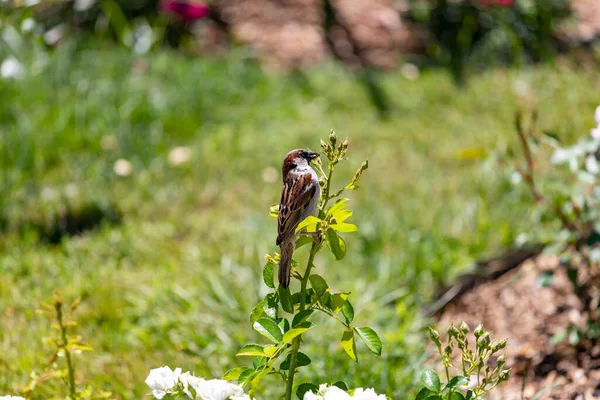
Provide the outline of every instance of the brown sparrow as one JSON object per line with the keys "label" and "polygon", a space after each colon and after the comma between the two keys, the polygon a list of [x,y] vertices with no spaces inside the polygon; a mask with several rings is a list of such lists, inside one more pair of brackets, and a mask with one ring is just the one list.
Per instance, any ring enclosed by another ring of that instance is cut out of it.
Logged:
{"label": "brown sparrow", "polygon": [[291,262],[296,242],[296,228],[306,217],[315,214],[320,192],[319,180],[315,171],[309,166],[309,162],[320,155],[317,153],[302,149],[297,149],[289,152],[284,159],[282,164],[283,186],[278,217],[278,236],[275,244],[281,247],[281,255],[279,267],[279,282],[285,289],[290,285]]}

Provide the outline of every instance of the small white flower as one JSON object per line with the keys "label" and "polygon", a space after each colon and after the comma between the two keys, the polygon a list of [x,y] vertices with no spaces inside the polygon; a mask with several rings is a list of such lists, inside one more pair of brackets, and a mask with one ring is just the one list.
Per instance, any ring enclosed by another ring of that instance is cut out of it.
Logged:
{"label": "small white flower", "polygon": [[23,76],[24,72],[24,68],[20,62],[15,58],[10,56],[4,60],[0,66],[0,76],[7,79],[17,79]]}
{"label": "small white flower", "polygon": [[113,171],[114,171],[116,175],[124,177],[130,175],[132,171],[132,167],[131,163],[127,160],[123,159],[118,159],[115,163],[113,167]]}
{"label": "small white flower", "polygon": [[324,400],[350,400],[351,396],[346,392],[336,386],[331,386],[322,391]]}
{"label": "small white flower", "polygon": [[371,388],[364,390],[366,389],[360,388],[356,388],[353,397],[352,395],[352,399],[365,400],[387,400],[387,398],[384,394],[379,395]]}
{"label": "small white flower", "polygon": [[561,148],[557,148],[554,152],[551,158],[551,163],[556,164],[563,164],[569,161],[573,158],[573,152],[568,149]]}
{"label": "small white flower", "polygon": [[165,366],[160,368],[152,369],[149,374],[145,382],[150,388],[154,397],[158,399],[162,399],[167,394],[173,391],[174,388],[177,384],[181,373],[181,369],[177,368],[173,371],[167,366]]}
{"label": "small white flower", "polygon": [[187,147],[180,146],[182,147],[176,147],[171,150],[168,155],[168,160],[171,165],[176,166],[189,162],[191,158],[191,150]]}
{"label": "small white flower", "polygon": [[598,106],[595,111],[595,121],[600,127],[600,106]]}
{"label": "small white flower", "polygon": [[600,167],[598,161],[595,156],[596,155],[590,155],[586,157],[585,162],[585,166],[587,171],[592,174],[598,174],[599,171],[600,173]]}
{"label": "small white flower", "polygon": [[5,396],[0,396],[0,400],[26,400],[25,398],[18,396],[13,396],[7,395]]}
{"label": "small white flower", "polygon": [[197,392],[200,386],[205,380],[201,378],[196,377],[192,375],[187,371],[179,376],[179,380],[182,384],[184,393],[189,397],[193,399],[195,398],[190,389],[193,389],[194,392]]}
{"label": "small white flower", "polygon": [[220,379],[214,379],[210,380],[204,380],[195,387],[197,398],[203,400],[226,400],[232,397],[240,396],[244,395],[243,389],[239,386]]}
{"label": "small white flower", "polygon": [[600,127],[596,127],[598,128],[594,128],[590,131],[590,135],[591,135],[593,139],[598,140],[600,140]]}
{"label": "small white flower", "polygon": [[27,18],[23,20],[21,24],[21,30],[24,32],[29,32],[33,30],[35,28],[36,24],[34,19],[30,18]]}

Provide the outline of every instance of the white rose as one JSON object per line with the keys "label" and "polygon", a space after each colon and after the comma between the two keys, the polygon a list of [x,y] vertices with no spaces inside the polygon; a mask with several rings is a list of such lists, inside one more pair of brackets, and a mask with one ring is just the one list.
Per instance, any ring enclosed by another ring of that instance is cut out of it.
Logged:
{"label": "white rose", "polygon": [[167,393],[171,392],[178,382],[179,377],[181,374],[181,369],[177,368],[173,371],[167,366],[165,366],[160,368],[152,369],[149,374],[145,382],[150,388],[154,397],[161,400]]}

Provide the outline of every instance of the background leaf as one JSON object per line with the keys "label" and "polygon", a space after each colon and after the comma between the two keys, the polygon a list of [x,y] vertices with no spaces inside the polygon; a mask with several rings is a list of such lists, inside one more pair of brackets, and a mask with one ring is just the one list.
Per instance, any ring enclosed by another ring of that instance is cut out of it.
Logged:
{"label": "background leaf", "polygon": [[359,336],[367,346],[374,354],[381,355],[382,348],[382,344],[381,340],[377,334],[372,328],[364,326],[365,327],[359,327],[355,328],[355,330]]}

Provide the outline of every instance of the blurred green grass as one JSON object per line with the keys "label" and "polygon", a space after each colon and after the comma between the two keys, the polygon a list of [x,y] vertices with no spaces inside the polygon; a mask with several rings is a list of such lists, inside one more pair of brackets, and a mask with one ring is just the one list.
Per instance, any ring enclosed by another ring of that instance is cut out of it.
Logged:
{"label": "blurred green grass", "polygon": [[[351,386],[368,386],[395,396],[407,394],[425,357],[421,328],[430,321],[418,313],[439,284],[449,280],[474,261],[513,244],[517,234],[531,230],[527,194],[512,187],[507,156],[514,144],[513,119],[526,86],[537,101],[541,124],[567,139],[587,132],[591,125],[600,79],[573,68],[541,66],[526,70],[493,70],[473,79],[468,87],[456,88],[445,71],[425,70],[417,81],[406,80],[398,73],[380,76],[383,87],[392,100],[392,117],[381,121],[359,82],[333,63],[312,71],[284,76],[267,76],[255,62],[238,53],[216,59],[190,59],[171,52],[161,52],[139,59],[119,49],[83,50],[65,45],[52,54],[46,70],[20,81],[0,80],[0,166],[2,177],[0,263],[3,277],[0,287],[0,392],[15,393],[26,383],[29,372],[44,365],[46,353],[41,338],[48,335],[47,322],[35,314],[36,306],[57,288],[67,297],[83,296],[78,315],[83,335],[96,350],[75,359],[86,380],[124,399],[142,398],[148,391],[143,382],[149,369],[167,364],[217,378],[228,369],[249,362],[233,356],[243,343],[261,339],[250,331],[248,319],[251,308],[266,292],[261,277],[264,254],[275,252],[276,221],[268,216],[268,208],[280,199],[280,159],[293,147],[317,148],[331,127],[351,141],[348,162],[336,171],[338,184],[343,184],[366,157],[371,166],[362,179],[362,189],[349,195],[360,233],[347,236],[348,252],[342,263],[325,254],[317,259],[317,271],[336,289],[351,290],[358,321],[375,327],[384,339],[384,354],[380,359],[359,348],[360,364],[346,360],[337,342],[340,335],[325,319],[306,341],[313,364],[301,372],[299,382],[344,380]],[[52,245],[40,242],[34,225],[48,225],[59,211],[91,205],[120,211],[122,223],[103,222],[99,228]],[[191,162],[178,166],[169,165],[168,152],[177,145],[190,147]],[[131,176],[119,177],[113,171],[114,162],[122,158],[132,163]],[[264,398],[272,398],[282,390],[274,381],[265,389]],[[47,398],[42,388],[35,398]]]}

